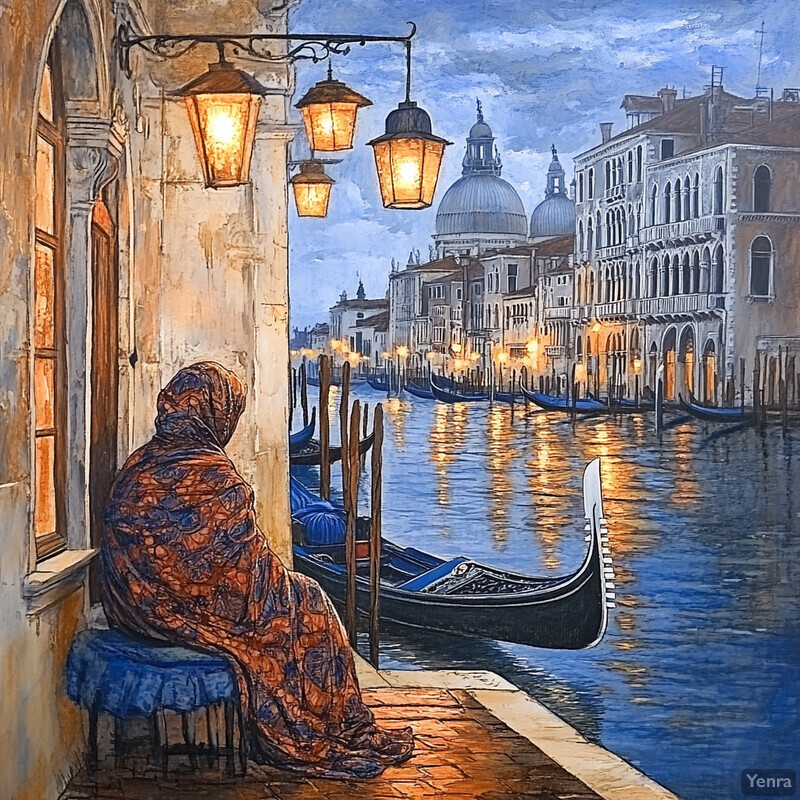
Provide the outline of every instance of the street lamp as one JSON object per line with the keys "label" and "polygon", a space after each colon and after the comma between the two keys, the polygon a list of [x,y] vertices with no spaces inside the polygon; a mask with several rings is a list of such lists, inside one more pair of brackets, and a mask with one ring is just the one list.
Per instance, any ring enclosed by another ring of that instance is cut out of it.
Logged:
{"label": "street lamp", "polygon": [[292,177],[289,181],[293,189],[298,216],[317,217],[323,217],[327,215],[331,189],[335,181],[326,174],[322,162],[312,159],[301,163],[299,173]]}
{"label": "street lamp", "polygon": [[432,203],[445,146],[452,143],[432,133],[431,119],[426,111],[410,100],[411,78],[411,43],[410,37],[406,44],[407,67],[405,100],[386,117],[385,133],[369,142],[373,148],[383,204],[386,208],[407,209],[419,209],[429,207]]}
{"label": "street lamp", "polygon": [[329,60],[327,80],[316,83],[295,106],[301,111],[309,144],[312,151],[336,151],[352,149],[357,110],[373,104],[366,97],[348,87],[343,83],[332,78],[331,64]]}
{"label": "street lamp", "polygon": [[237,186],[248,182],[255,130],[262,96],[269,92],[254,77],[233,67],[231,63],[225,60],[224,45],[219,43],[219,61],[208,65],[210,69],[175,92],[176,96],[184,98],[200,159],[206,186],[212,188]]}

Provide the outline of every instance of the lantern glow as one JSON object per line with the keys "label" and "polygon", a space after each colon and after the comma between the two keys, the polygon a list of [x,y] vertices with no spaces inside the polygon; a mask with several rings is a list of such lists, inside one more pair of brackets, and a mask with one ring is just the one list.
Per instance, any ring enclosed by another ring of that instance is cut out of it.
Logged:
{"label": "lantern glow", "polygon": [[432,204],[445,146],[452,143],[432,134],[430,116],[422,109],[417,107],[416,103],[406,100],[390,113],[386,119],[385,134],[368,143],[373,147],[383,205],[388,208],[407,209],[419,209],[428,207]]}
{"label": "lantern glow", "polygon": [[261,96],[268,92],[254,77],[235,68],[220,53],[220,62],[209,65],[209,70],[174,93],[184,98],[203,171],[206,186],[212,188],[241,185],[248,182],[256,124],[261,103]]}
{"label": "lantern glow", "polygon": [[403,358],[407,358],[410,352],[408,346],[402,345],[397,348],[397,353],[398,357]]}
{"label": "lantern glow", "polygon": [[354,128],[358,109],[373,104],[367,98],[338,81],[332,79],[329,66],[328,80],[316,83],[296,105],[301,112],[309,144],[312,150],[316,150],[330,152],[351,149],[353,145]]}
{"label": "lantern glow", "polygon": [[335,181],[325,174],[323,165],[318,161],[313,160],[303,162],[300,166],[300,172],[289,180],[293,190],[298,216],[317,217],[325,217],[328,211],[331,189]]}

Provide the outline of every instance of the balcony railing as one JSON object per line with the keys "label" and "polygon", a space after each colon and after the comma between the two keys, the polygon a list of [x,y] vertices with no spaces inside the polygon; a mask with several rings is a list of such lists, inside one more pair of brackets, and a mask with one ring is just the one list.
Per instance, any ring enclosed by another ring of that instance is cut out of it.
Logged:
{"label": "balcony railing", "polygon": [[676,295],[667,297],[645,298],[638,301],[638,314],[644,316],[668,315],[705,312],[725,309],[724,295],[718,294],[701,293],[697,294]]}
{"label": "balcony railing", "polygon": [[595,314],[598,318],[626,316],[635,314],[637,310],[636,306],[637,301],[633,298],[598,304],[595,305]]}
{"label": "balcony railing", "polygon": [[608,246],[600,248],[596,252],[597,257],[602,258],[612,258],[621,257],[625,255],[628,249],[627,244],[617,244],[619,245]]}
{"label": "balcony railing", "polygon": [[610,187],[605,189],[605,197],[606,201],[611,202],[618,200],[624,199],[626,195],[626,187],[623,183],[619,185]]}
{"label": "balcony railing", "polygon": [[567,305],[568,306],[557,306],[547,307],[545,310],[545,317],[548,319],[569,319],[571,316],[571,306]]}
{"label": "balcony railing", "polygon": [[724,229],[724,217],[714,216],[707,216],[680,221],[654,225],[641,229],[641,239],[643,243],[667,240],[690,236],[709,234]]}
{"label": "balcony railing", "polygon": [[560,357],[565,355],[565,347],[562,345],[547,345],[545,348],[545,353],[547,357],[554,358]]}

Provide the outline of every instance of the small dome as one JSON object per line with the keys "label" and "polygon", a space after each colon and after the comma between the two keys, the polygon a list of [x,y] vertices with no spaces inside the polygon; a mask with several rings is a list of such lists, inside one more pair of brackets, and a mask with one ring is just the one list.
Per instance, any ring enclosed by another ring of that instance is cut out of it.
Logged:
{"label": "small dome", "polygon": [[472,173],[460,177],[446,192],[439,206],[436,217],[436,234],[490,233],[526,235],[527,219],[522,202],[514,188],[504,179],[490,173]]}
{"label": "small dome", "polygon": [[471,128],[469,134],[469,138],[475,139],[484,138],[490,139],[494,137],[490,126],[481,120],[481,121],[475,123]]}
{"label": "small dome", "polygon": [[558,193],[550,195],[535,208],[531,217],[530,232],[530,238],[538,238],[574,234],[576,217],[574,201],[565,194]]}

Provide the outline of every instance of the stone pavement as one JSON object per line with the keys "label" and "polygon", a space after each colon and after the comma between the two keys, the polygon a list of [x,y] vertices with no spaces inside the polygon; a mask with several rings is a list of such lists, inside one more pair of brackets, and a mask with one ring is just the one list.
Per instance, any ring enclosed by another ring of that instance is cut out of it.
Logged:
{"label": "stone pavement", "polygon": [[172,756],[168,776],[164,779],[160,767],[148,763],[146,746],[132,754],[125,768],[114,766],[109,730],[104,733],[100,756],[106,755],[94,777],[82,771],[70,783],[61,800],[200,800],[208,797],[217,800],[335,800],[409,798],[449,798],[453,800],[600,800],[598,795],[547,756],[531,742],[505,725],[465,690],[440,688],[382,688],[364,690],[365,701],[371,706],[378,720],[387,727],[411,726],[416,736],[415,756],[403,766],[389,769],[377,779],[366,781],[311,779],[267,767],[250,764],[247,777],[234,780],[222,776],[221,768],[207,769],[207,765],[192,774],[185,756]]}

